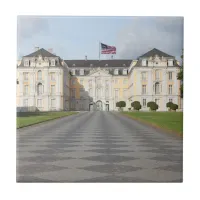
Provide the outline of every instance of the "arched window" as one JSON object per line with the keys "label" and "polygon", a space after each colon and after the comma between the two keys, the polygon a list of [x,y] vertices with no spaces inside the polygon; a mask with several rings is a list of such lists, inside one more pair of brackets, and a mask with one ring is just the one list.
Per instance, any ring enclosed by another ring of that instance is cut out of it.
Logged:
{"label": "arched window", "polygon": [[37,86],[37,94],[39,94],[39,95],[43,93],[43,87],[42,83],[39,83]]}
{"label": "arched window", "polygon": [[37,73],[37,78],[38,80],[42,80],[42,71],[40,69]]}

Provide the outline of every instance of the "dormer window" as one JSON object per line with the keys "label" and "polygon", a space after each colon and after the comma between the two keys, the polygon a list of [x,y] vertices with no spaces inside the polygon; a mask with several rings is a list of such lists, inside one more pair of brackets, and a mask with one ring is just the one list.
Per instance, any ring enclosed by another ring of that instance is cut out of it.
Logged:
{"label": "dormer window", "polygon": [[168,66],[173,66],[173,60],[168,60]]}
{"label": "dormer window", "polygon": [[93,67],[93,64],[90,64],[90,67]]}
{"label": "dormer window", "polygon": [[24,62],[24,66],[29,66],[29,60],[25,60]]}
{"label": "dormer window", "polygon": [[147,66],[147,60],[142,60],[142,66]]}
{"label": "dormer window", "polygon": [[84,75],[84,69],[81,69],[80,71],[80,75]]}
{"label": "dormer window", "polygon": [[108,67],[108,64],[105,64],[105,67]]}
{"label": "dormer window", "polygon": [[71,71],[72,75],[75,75],[75,69],[74,69],[72,70]]}
{"label": "dormer window", "polygon": [[114,74],[117,75],[118,75],[118,69],[115,69]]}
{"label": "dormer window", "polygon": [[55,60],[53,58],[51,61],[51,66],[55,66]]}
{"label": "dormer window", "polygon": [[123,75],[127,75],[127,69],[123,69]]}
{"label": "dormer window", "polygon": [[74,64],[71,66],[75,67],[77,65]]}
{"label": "dormer window", "polygon": [[123,64],[123,67],[126,67],[126,64]]}

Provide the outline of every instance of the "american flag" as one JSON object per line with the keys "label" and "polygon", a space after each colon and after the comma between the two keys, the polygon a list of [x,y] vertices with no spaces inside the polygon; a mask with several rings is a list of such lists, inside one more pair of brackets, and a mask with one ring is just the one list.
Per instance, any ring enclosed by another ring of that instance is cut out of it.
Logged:
{"label": "american flag", "polygon": [[101,54],[116,54],[116,47],[112,46],[109,46],[105,44],[101,43]]}

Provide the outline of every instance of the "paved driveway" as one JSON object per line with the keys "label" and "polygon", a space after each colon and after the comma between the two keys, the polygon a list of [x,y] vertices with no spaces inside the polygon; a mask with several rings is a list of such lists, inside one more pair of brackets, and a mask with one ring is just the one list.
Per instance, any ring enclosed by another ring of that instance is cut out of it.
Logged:
{"label": "paved driveway", "polygon": [[162,133],[152,128],[137,122],[121,115],[116,112],[105,112],[97,111],[95,112],[86,112],[31,127],[24,128],[17,131],[17,181],[20,182],[182,182],[182,140],[168,134]]}

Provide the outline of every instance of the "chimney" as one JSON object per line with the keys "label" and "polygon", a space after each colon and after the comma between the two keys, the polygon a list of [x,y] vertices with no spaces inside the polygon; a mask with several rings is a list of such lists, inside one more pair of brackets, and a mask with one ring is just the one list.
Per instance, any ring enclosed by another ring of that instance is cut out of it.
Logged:
{"label": "chimney", "polygon": [[39,47],[35,47],[35,51],[38,51],[39,49]]}
{"label": "chimney", "polygon": [[53,49],[51,48],[49,48],[48,51],[53,54]]}
{"label": "chimney", "polygon": [[85,56],[85,61],[87,61],[87,56]]}

